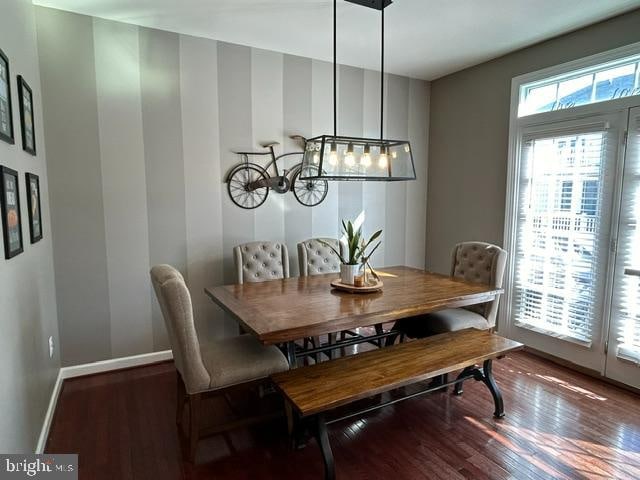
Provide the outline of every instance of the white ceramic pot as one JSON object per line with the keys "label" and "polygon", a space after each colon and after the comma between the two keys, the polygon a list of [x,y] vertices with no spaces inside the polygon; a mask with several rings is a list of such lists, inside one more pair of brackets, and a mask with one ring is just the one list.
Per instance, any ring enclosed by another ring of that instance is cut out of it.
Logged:
{"label": "white ceramic pot", "polygon": [[340,266],[341,282],[345,284],[352,285],[354,284],[354,277],[358,274],[360,267],[358,264],[354,265],[345,264],[341,264]]}

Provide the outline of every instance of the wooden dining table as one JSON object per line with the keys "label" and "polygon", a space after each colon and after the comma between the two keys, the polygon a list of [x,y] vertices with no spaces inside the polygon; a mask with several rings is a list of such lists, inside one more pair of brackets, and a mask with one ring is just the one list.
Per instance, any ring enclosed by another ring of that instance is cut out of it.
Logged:
{"label": "wooden dining table", "polygon": [[[330,282],[339,276],[335,273],[251,283],[225,285],[206,288],[205,292],[213,301],[234,318],[245,331],[255,336],[264,345],[284,345],[290,364],[295,365],[297,357],[306,355],[296,345],[297,340],[377,325],[444,309],[460,307],[491,301],[504,291],[484,284],[470,282],[406,266],[395,266],[376,270],[384,285],[381,291],[365,294],[344,292],[332,288]],[[379,333],[373,336],[359,337],[361,341],[379,340],[390,333]]]}

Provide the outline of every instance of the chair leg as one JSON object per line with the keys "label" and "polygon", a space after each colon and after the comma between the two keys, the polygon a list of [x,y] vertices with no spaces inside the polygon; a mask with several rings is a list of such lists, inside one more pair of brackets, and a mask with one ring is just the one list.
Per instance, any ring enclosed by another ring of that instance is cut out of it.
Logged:
{"label": "chair leg", "polygon": [[187,395],[186,394],[186,389],[183,381],[180,374],[178,372],[177,377],[177,404],[176,419],[176,423],[179,427],[182,423],[183,414],[184,410],[184,407]]}
{"label": "chair leg", "polygon": [[189,409],[190,413],[189,418],[190,418],[189,433],[189,461],[194,464],[195,461],[196,451],[199,438],[199,425],[201,401],[201,394],[189,395]]}

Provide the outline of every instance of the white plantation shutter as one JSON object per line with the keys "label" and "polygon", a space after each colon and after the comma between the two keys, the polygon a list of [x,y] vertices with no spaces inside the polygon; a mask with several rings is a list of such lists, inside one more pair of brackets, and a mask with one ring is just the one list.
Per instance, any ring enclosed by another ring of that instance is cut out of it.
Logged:
{"label": "white plantation shutter", "polygon": [[629,124],[628,150],[625,159],[625,167],[619,230],[618,239],[618,251],[616,261],[616,277],[614,281],[614,298],[612,306],[612,317],[619,330],[615,333],[618,347],[616,354],[619,358],[640,363],[640,115],[637,109],[633,109]]}
{"label": "white plantation shutter", "polygon": [[515,325],[589,346],[600,325],[594,319],[601,318],[610,232],[611,201],[615,171],[615,156],[618,132],[603,121],[574,128],[522,135],[521,153],[514,279],[513,312]]}

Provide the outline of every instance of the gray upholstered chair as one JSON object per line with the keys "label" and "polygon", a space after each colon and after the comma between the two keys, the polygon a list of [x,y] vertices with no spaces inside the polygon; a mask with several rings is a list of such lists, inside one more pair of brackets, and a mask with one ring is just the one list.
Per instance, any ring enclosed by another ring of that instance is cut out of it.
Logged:
{"label": "gray upholstered chair", "polygon": [[[230,387],[264,379],[273,373],[289,369],[287,360],[277,347],[272,346],[264,347],[254,337],[247,335],[201,343],[195,327],[190,293],[181,274],[174,268],[168,265],[157,265],[152,268],[150,273],[153,286],[163,314],[178,374],[177,423],[181,425],[185,403],[189,403],[189,459],[194,462],[197,444],[202,432],[199,426],[200,407],[203,395],[211,392],[221,393]],[[259,418],[247,419],[246,423],[251,423]],[[215,430],[220,431],[225,430],[225,424]]]}
{"label": "gray upholstered chair", "polygon": [[258,241],[242,244],[234,247],[233,252],[236,271],[236,278],[238,284],[289,278],[289,266],[288,251],[285,244],[277,242]]}
{"label": "gray upholstered chair", "polygon": [[340,259],[336,254],[327,244],[331,245],[337,250],[342,252],[343,246],[337,239],[331,238],[312,238],[297,244],[300,276],[306,276],[315,275],[338,272],[340,271]]}
{"label": "gray upholstered chair", "polygon": [[[325,274],[330,273],[336,273],[340,271],[340,259],[336,254],[327,244],[331,245],[343,254],[343,244],[336,239],[332,238],[314,238],[303,241],[297,244],[300,276],[308,276]],[[305,348],[310,340],[316,348],[320,344],[320,337],[313,337],[305,340]],[[337,333],[332,333],[328,335],[328,340],[330,344],[335,343]],[[315,354],[314,358],[317,363],[319,360],[319,356]],[[331,351],[330,357],[333,358],[335,351]]]}
{"label": "gray upholstered chair", "polygon": [[[398,332],[412,338],[420,338],[440,333],[461,330],[466,328],[493,329],[495,325],[499,302],[499,296],[491,302],[458,308],[446,309],[422,316],[398,321],[394,327]],[[464,242],[456,245],[452,252],[451,277],[458,278],[473,282],[486,284],[496,288],[502,287],[507,256],[507,252],[498,246],[482,242]]]}

